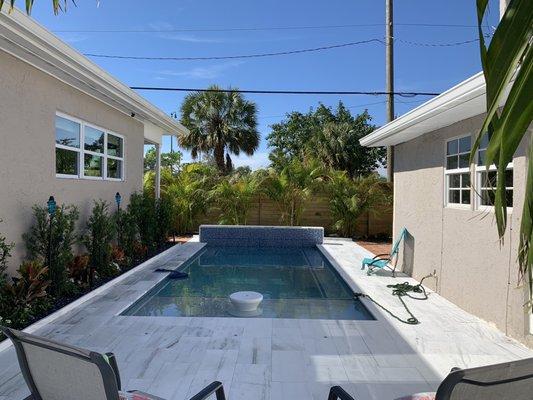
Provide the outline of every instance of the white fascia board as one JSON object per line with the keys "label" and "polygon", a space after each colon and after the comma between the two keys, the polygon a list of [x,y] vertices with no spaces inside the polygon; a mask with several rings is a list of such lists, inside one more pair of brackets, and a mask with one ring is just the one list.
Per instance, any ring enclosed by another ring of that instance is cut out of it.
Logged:
{"label": "white fascia board", "polygon": [[4,10],[0,12],[0,49],[14,56],[65,83],[128,115],[134,113],[137,118],[150,122],[159,127],[169,134],[176,134],[180,132],[187,132],[186,128],[98,66],[80,53],[68,45],[18,9],[14,9],[11,14],[7,14],[7,4],[4,4]]}
{"label": "white fascia board", "polygon": [[454,123],[484,113],[486,106],[485,95],[486,91],[484,75],[480,72],[455,86],[438,96],[417,107],[404,115],[374,131],[360,140],[361,145],[374,147],[381,146],[394,145],[408,141],[424,134],[450,125]]}

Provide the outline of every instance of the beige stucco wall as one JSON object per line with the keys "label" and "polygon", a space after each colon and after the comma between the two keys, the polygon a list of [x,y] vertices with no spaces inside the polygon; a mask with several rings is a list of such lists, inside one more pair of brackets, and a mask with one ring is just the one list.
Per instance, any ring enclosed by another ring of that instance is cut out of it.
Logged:
{"label": "beige stucco wall", "polygon": [[480,127],[483,116],[481,115],[427,134],[408,142],[395,146],[394,205],[394,231],[396,235],[404,225],[412,236],[407,242],[402,258],[404,270],[419,279],[435,271],[438,279],[426,279],[425,283],[462,308],[496,325],[499,329],[533,347],[533,337],[528,334],[529,326],[526,310],[523,306],[526,292],[524,287],[517,288],[518,268],[516,261],[520,220],[526,177],[525,171],[527,142],[522,143],[514,159],[514,205],[503,244],[499,242],[493,212],[464,209],[445,207],[444,184],[445,143],[447,139],[469,133],[475,135]]}
{"label": "beige stucco wall", "polygon": [[[143,125],[138,121],[98,101],[7,54],[0,51],[0,218],[4,221],[0,226],[0,231],[16,244],[14,255],[9,270],[13,273],[25,252],[21,236],[32,223],[31,206],[37,203],[44,205],[50,195],[54,195],[57,203],[74,204],[80,209],[80,226],[91,209],[93,199],[104,199],[114,205],[114,195],[118,190],[126,200],[132,191],[141,189],[142,181]],[[62,179],[55,177],[55,116],[57,110],[113,131],[125,136],[125,181],[121,182]]]}

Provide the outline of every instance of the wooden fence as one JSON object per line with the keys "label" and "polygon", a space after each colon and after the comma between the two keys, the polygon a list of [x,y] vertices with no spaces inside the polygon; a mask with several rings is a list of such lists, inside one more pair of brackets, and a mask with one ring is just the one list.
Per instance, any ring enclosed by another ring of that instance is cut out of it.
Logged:
{"label": "wooden fence", "polygon": [[[334,222],[330,211],[329,200],[326,195],[316,195],[310,199],[306,204],[303,211],[300,224],[302,226],[317,226],[324,227],[326,233],[335,233],[333,226]],[[372,213],[366,213],[361,216],[357,222],[356,233],[356,237],[369,237],[386,235],[389,236],[392,234],[392,210],[383,209]],[[281,213],[276,203],[264,196],[259,196],[254,200],[248,215],[247,225],[281,225]],[[219,219],[219,212],[215,209],[211,209],[207,214],[200,217],[198,225],[205,224],[217,224]]]}

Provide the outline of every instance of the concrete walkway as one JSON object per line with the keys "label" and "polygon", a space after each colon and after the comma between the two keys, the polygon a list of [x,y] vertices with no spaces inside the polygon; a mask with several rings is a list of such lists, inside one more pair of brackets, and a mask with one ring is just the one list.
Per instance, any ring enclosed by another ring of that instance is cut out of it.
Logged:
{"label": "concrete walkway", "polygon": [[[533,351],[508,338],[488,324],[463,311],[438,295],[431,293],[428,301],[409,301],[409,305],[422,324],[414,326],[402,324],[365,301],[368,307],[376,317],[377,321],[346,321],[324,320],[151,317],[118,316],[118,314],[165,276],[151,272],[158,267],[175,268],[202,248],[203,244],[191,242],[176,246],[125,276],[120,277],[85,302],[63,311],[53,320],[47,319],[31,329],[38,334],[97,351],[113,351],[117,356],[125,389],[140,389],[168,399],[186,400],[214,379],[224,383],[229,400],[309,400],[326,400],[329,386],[340,384],[358,400],[386,400],[419,391],[435,390],[441,380],[452,367],[469,367],[533,356]],[[388,276],[368,276],[360,268],[361,259],[371,254],[353,242],[340,239],[328,239],[321,249],[355,291],[371,294],[376,300],[399,314],[403,314],[403,308],[391,294],[387,284],[414,280],[403,278],[394,279]],[[0,400],[19,400],[28,394],[11,347],[0,352]]]}

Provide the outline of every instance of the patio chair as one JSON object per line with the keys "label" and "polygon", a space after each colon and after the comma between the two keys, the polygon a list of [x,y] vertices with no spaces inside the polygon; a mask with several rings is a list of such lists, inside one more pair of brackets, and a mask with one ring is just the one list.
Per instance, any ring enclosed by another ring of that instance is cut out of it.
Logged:
{"label": "patio chair", "polygon": [[[440,384],[436,393],[424,393],[400,398],[395,400],[523,400],[531,400],[533,396],[533,358],[480,367],[465,369],[454,368]],[[339,386],[335,386],[331,388],[328,400],[355,400]]]}
{"label": "patio chair", "polygon": [[380,254],[372,258],[364,258],[362,262],[362,269],[363,271],[366,265],[367,269],[367,275],[371,275],[375,269],[380,269],[387,268],[391,269],[394,278],[396,276],[395,273],[398,260],[399,250],[402,239],[405,239],[407,232],[406,228],[403,228],[400,233],[398,238],[393,245],[390,253]]}
{"label": "patio chair", "polygon": [[[32,394],[24,400],[117,400],[124,397],[123,393],[138,394],[140,399],[163,400],[159,397],[138,391],[131,391],[119,393],[121,386],[120,376],[115,356],[111,353],[101,354],[54,341],[8,328],[0,326],[0,330],[13,342],[23,377]],[[193,400],[203,400],[215,393],[217,400],[226,400],[221,382],[213,382],[190,399]]]}

